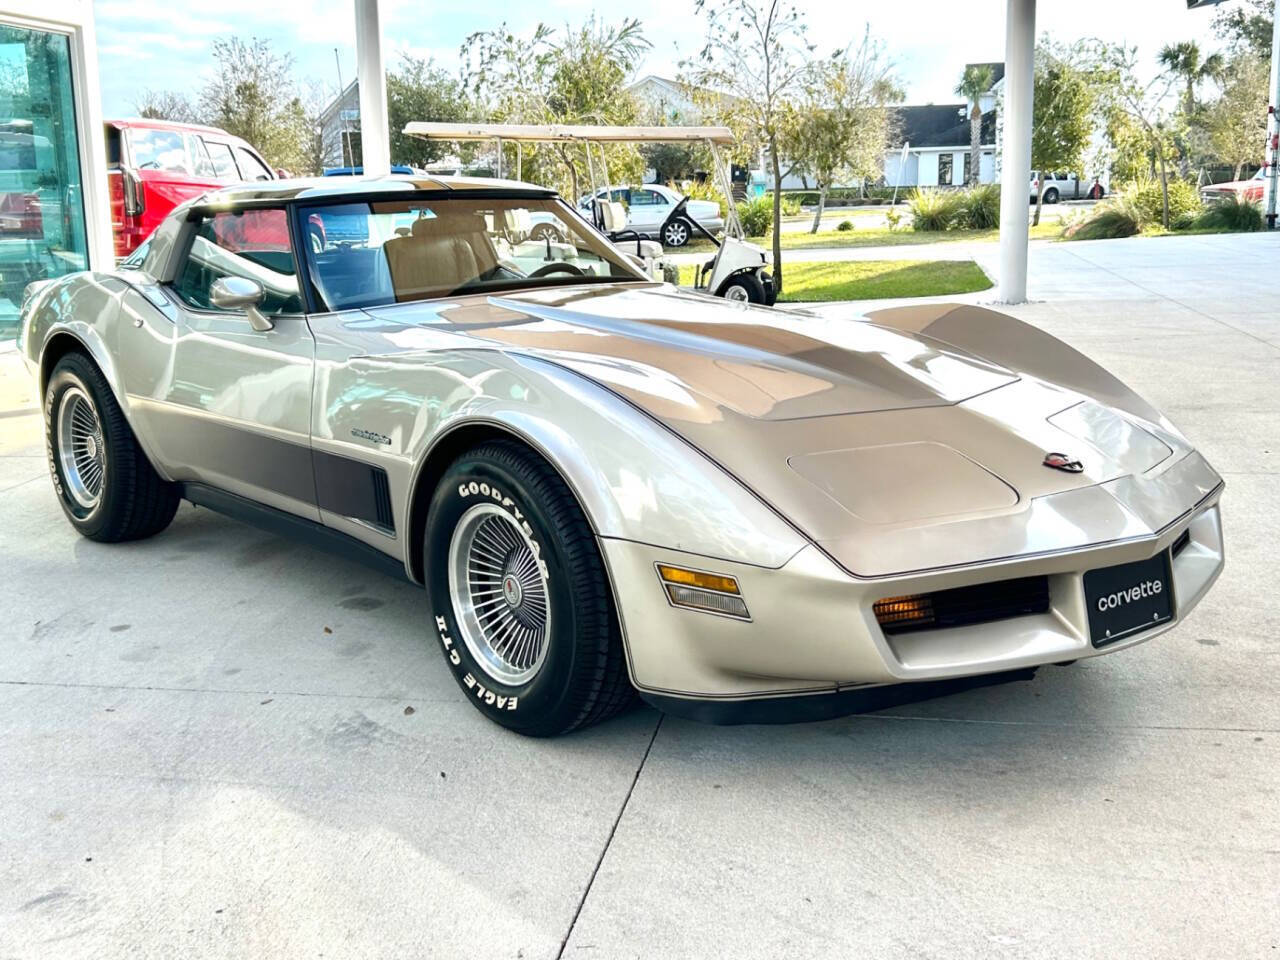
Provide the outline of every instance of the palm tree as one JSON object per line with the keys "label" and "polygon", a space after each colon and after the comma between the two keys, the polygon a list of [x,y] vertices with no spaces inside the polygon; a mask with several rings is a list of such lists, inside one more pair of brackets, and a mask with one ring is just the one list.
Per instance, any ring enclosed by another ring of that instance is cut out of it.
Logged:
{"label": "palm tree", "polygon": [[1185,84],[1185,94],[1183,106],[1185,116],[1189,121],[1195,110],[1195,90],[1197,85],[1207,79],[1215,79],[1221,75],[1225,64],[1221,54],[1215,53],[1202,60],[1200,48],[1194,40],[1164,46],[1159,55],[1159,60],[1169,71],[1183,80]]}
{"label": "palm tree", "polygon": [[994,82],[994,74],[992,66],[984,65],[966,65],[961,81],[954,90],[956,94],[964,97],[972,106],[970,114],[970,166],[966,184],[971,186],[977,183],[979,175],[982,110],[980,104],[980,98],[989,91]]}

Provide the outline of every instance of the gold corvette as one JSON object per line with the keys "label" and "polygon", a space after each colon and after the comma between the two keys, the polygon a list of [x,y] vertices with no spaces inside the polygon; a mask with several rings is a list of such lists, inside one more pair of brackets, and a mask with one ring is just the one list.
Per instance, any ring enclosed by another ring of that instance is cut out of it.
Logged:
{"label": "gold corvette", "polygon": [[[639,695],[669,711],[726,721],[847,712],[862,688],[1017,671],[1124,649],[1175,626],[1208,590],[1223,567],[1219,476],[1168,421],[1106,371],[1055,339],[1006,315],[972,306],[928,305],[833,319],[716,300],[657,283],[550,191],[500,181],[393,179],[267,183],[221,190],[179,208],[119,271],[71,275],[28,290],[20,345],[44,396],[51,476],[67,518],[85,537],[116,542],[159,534],[183,499],[337,547],[426,586],[425,626],[466,696],[489,718],[528,735],[554,735],[608,717]],[[531,226],[556,220],[558,240]]]}

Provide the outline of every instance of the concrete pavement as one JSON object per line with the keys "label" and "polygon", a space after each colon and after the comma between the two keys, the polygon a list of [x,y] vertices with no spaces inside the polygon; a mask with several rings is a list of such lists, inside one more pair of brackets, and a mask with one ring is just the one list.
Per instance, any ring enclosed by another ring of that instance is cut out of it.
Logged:
{"label": "concrete pavement", "polygon": [[0,355],[0,749],[0,958],[206,957],[767,958],[1277,957],[1280,946],[1280,519],[1280,314],[1273,297],[1280,237],[1256,235],[1032,245],[1032,303],[1013,311],[1093,355],[1163,408],[1226,477],[1227,571],[1188,623],[1147,645],[1020,682],[848,719],[799,726],[714,728],[638,710],[601,727],[553,742],[525,741],[488,724],[464,701],[427,636],[421,593],[347,562],[187,506],[169,530],[149,542],[110,548],[79,539],[62,520],[46,475],[37,402],[13,355]]}

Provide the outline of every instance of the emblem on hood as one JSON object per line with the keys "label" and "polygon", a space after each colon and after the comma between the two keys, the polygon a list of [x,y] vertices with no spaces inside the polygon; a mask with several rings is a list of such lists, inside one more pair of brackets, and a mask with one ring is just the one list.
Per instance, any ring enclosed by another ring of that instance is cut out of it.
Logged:
{"label": "emblem on hood", "polygon": [[1081,473],[1084,469],[1083,463],[1079,460],[1070,458],[1067,454],[1056,452],[1047,452],[1042,462],[1044,466],[1070,473]]}

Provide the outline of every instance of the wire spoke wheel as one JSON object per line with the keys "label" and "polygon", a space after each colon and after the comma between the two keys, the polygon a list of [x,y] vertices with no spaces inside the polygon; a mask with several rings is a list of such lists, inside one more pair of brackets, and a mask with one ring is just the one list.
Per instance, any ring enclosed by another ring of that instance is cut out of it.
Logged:
{"label": "wire spoke wheel", "polygon": [[454,613],[468,651],[491,678],[512,687],[525,684],[537,674],[547,654],[551,614],[547,582],[535,543],[504,509],[494,504],[481,503],[469,508],[461,517],[450,539],[448,562],[449,583]]}
{"label": "wire spoke wheel", "polygon": [[66,488],[73,500],[83,509],[92,510],[101,499],[106,466],[106,448],[100,420],[93,402],[79,386],[72,386],[65,391],[59,404],[57,419],[58,457]]}

